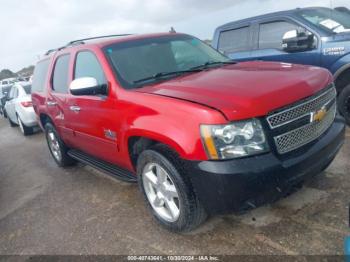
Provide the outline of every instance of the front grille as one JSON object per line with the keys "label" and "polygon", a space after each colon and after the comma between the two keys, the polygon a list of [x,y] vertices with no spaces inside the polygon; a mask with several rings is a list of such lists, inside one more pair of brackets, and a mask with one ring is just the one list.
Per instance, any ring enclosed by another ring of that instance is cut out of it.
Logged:
{"label": "front grille", "polygon": [[275,137],[274,139],[279,153],[282,154],[289,152],[298,148],[316,139],[326,131],[331,125],[334,120],[335,115],[336,111],[336,103],[334,103],[323,120],[319,122],[313,122],[296,129]]}
{"label": "front grille", "polygon": [[336,89],[333,87],[315,97],[310,98],[305,102],[287,109],[280,112],[267,117],[267,121],[272,129],[279,127],[288,123],[296,120],[310,113],[320,109],[324,105],[336,97]]}
{"label": "front grille", "polygon": [[[267,117],[267,120],[272,130],[276,129],[274,139],[277,150],[279,154],[284,154],[299,148],[313,141],[323,134],[331,125],[333,123],[336,113],[336,91],[334,86],[321,93],[308,99],[297,105],[293,105],[289,108],[276,113],[272,114]],[[325,107],[327,111],[323,118],[318,120],[312,121],[312,115]],[[282,131],[278,132],[279,129],[284,130],[282,134]],[[299,121],[302,117],[304,121]],[[304,119],[308,120],[306,124]]]}

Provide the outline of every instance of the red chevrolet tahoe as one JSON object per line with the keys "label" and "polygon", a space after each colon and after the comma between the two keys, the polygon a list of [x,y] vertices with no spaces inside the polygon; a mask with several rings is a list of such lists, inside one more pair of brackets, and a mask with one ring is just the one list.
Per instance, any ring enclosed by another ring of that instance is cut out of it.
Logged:
{"label": "red chevrolet tahoe", "polygon": [[336,92],[331,75],[326,69],[283,63],[261,62],[249,62],[235,63],[196,38],[186,34],[168,33],[145,35],[123,35],[77,40],[55,50],[50,50],[36,66],[34,75],[32,101],[40,124],[45,133],[49,149],[57,164],[63,167],[79,161],[93,166],[111,175],[129,182],[137,182],[149,209],[160,224],[173,231],[181,232],[193,229],[203,222],[208,215],[237,211],[241,212],[278,199],[290,193],[304,182],[328,167],[344,142],[345,122],[336,112]]}

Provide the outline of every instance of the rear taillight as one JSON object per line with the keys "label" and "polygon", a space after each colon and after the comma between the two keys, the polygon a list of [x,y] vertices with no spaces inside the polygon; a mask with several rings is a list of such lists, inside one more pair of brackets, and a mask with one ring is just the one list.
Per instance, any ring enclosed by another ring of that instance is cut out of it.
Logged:
{"label": "rear taillight", "polygon": [[33,105],[31,101],[25,101],[21,102],[21,105],[24,107],[29,107],[33,106]]}

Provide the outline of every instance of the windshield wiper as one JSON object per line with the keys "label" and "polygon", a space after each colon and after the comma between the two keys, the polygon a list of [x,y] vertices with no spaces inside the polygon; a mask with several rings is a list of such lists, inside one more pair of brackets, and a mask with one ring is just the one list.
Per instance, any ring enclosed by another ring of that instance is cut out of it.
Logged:
{"label": "windshield wiper", "polygon": [[195,72],[199,72],[203,70],[199,69],[192,68],[188,70],[183,70],[168,72],[160,72],[148,77],[136,80],[133,81],[134,85],[135,84],[142,82],[149,81],[147,80],[159,79],[163,77],[174,75],[179,75],[187,73]]}
{"label": "windshield wiper", "polygon": [[205,69],[212,65],[216,65],[231,64],[235,64],[238,62],[234,61],[209,61],[201,65],[190,68],[191,70],[196,69]]}

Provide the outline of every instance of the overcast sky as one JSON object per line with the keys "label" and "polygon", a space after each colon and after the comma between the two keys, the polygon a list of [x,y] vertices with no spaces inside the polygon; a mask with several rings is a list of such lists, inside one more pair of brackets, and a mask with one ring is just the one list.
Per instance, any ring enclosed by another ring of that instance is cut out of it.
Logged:
{"label": "overcast sky", "polygon": [[0,41],[0,69],[7,68],[16,71],[24,67],[35,63],[40,55],[49,49],[63,45],[71,40],[84,37],[109,34],[162,32],[168,31],[172,25],[177,31],[191,34],[203,39],[211,39],[215,28],[224,23],[265,13],[305,6],[350,6],[350,0],[246,0],[242,1],[234,0],[0,0],[0,30],[1,34]]}

